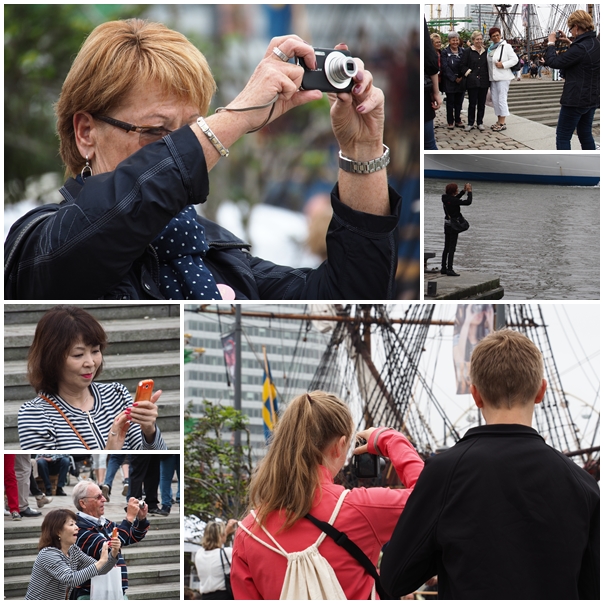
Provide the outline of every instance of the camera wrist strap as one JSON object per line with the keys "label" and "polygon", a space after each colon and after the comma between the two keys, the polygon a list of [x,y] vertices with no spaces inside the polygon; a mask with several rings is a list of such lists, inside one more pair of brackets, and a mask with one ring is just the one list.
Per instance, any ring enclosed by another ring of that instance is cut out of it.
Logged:
{"label": "camera wrist strap", "polygon": [[363,566],[364,569],[374,578],[376,590],[379,595],[381,600],[391,600],[390,595],[386,593],[381,584],[380,577],[375,566],[363,551],[354,542],[350,540],[346,534],[340,531],[329,523],[319,520],[309,513],[304,516],[322,531],[332,538],[336,544],[344,549]]}
{"label": "camera wrist strap", "polygon": [[279,97],[278,93],[272,100],[265,104],[261,105],[242,108],[238,108],[220,107],[216,109],[215,113],[224,111],[239,112],[243,112],[264,109],[270,106],[271,109],[268,116],[264,122],[258,127],[247,132],[248,134],[256,132],[262,129],[270,120],[274,112],[275,104]]}

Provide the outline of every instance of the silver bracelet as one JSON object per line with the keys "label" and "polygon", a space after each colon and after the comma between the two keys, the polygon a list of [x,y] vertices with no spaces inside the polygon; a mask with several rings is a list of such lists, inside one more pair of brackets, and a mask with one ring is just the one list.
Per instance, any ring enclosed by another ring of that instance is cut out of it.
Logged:
{"label": "silver bracelet", "polygon": [[229,150],[225,148],[210,128],[202,116],[197,119],[197,123],[201,130],[207,137],[219,154],[223,157],[229,157]]}
{"label": "silver bracelet", "polygon": [[362,162],[353,160],[343,156],[341,150],[339,153],[339,167],[346,172],[360,174],[370,174],[386,168],[390,162],[390,149],[385,145],[383,145],[384,152],[381,157],[368,161]]}

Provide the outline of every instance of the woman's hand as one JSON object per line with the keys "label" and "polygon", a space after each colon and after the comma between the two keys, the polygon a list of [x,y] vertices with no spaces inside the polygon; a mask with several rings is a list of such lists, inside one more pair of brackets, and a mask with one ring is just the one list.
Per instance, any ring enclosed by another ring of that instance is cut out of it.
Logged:
{"label": "woman's hand", "polygon": [[124,411],[117,415],[110,429],[105,450],[122,450],[128,430],[131,424],[129,414]]}
{"label": "woman's hand", "polygon": [[378,428],[371,427],[357,433],[356,436],[357,439],[363,439],[367,442],[355,448],[353,452],[354,455],[359,455],[368,452],[368,444],[370,440],[371,434]]}
{"label": "woman's hand", "polygon": [[[373,86],[373,75],[368,71],[364,70],[364,64],[360,59],[355,58],[358,68],[357,74],[353,79],[355,85],[351,93],[333,93],[328,95],[331,106],[331,114],[332,128],[343,155],[356,161],[368,161],[382,156],[383,152],[384,106],[384,94],[380,89]],[[340,44],[335,47],[336,50],[347,50],[347,45]]]}
{"label": "woman's hand", "polygon": [[95,564],[96,570],[101,570],[106,564],[108,560],[109,541],[105,541],[102,546],[101,553],[99,560]]}
{"label": "woman's hand", "polygon": [[[304,59],[305,63],[312,68],[316,68],[316,61],[313,48],[296,35],[289,35],[273,38],[270,42],[264,57],[257,67],[243,90],[227,107],[232,109],[265,105],[278,95],[269,124],[292,108],[321,98],[322,92],[315,90],[303,91],[299,90],[305,70],[300,66],[293,63],[285,62],[274,54],[273,49],[277,48],[289,58],[296,56]],[[248,131],[256,128],[262,124],[272,109],[268,108],[244,112],[238,115],[247,117],[248,125]]]}
{"label": "woman's hand", "polygon": [[496,61],[495,64],[496,67],[501,69],[504,68],[503,63],[500,61]]}
{"label": "woman's hand", "polygon": [[118,536],[114,538],[111,538],[109,542],[108,542],[111,549],[111,553],[113,557],[117,559],[121,546],[121,542]]}
{"label": "woman's hand", "polygon": [[156,431],[156,421],[158,414],[158,409],[156,404],[163,391],[157,390],[151,397],[151,401],[142,401],[134,402],[131,407],[128,407],[125,412],[132,423],[139,424],[147,442],[151,442],[154,440]]}
{"label": "woman's hand", "polygon": [[226,526],[226,535],[229,535],[235,532],[237,528],[238,524],[237,520],[235,519],[229,519]]}

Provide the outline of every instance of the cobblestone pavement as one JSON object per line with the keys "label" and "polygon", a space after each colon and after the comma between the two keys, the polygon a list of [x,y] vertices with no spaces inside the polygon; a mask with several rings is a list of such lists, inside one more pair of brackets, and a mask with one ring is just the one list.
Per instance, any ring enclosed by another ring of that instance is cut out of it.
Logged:
{"label": "cobblestone pavement", "polygon": [[[434,121],[436,142],[439,150],[460,150],[464,149],[487,150],[510,150],[529,149],[532,148],[507,136],[506,131],[500,132],[491,131],[490,127],[496,120],[494,114],[490,120],[489,111],[486,112],[484,121],[485,131],[481,132],[475,128],[469,132],[464,132],[463,128],[448,129],[446,118],[446,108],[444,104],[436,113],[436,117]],[[466,98],[462,112],[462,122],[467,125],[467,100]]]}

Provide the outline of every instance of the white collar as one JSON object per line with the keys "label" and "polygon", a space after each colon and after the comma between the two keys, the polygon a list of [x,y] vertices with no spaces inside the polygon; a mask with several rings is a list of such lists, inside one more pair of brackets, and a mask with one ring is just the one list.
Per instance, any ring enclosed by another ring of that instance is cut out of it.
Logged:
{"label": "white collar", "polygon": [[107,521],[107,520],[103,515],[99,518],[89,515],[81,511],[78,511],[77,515],[92,522],[102,527]]}

